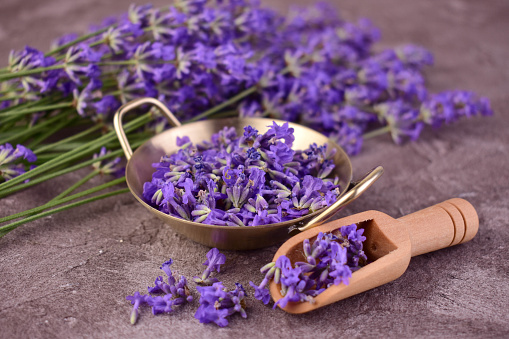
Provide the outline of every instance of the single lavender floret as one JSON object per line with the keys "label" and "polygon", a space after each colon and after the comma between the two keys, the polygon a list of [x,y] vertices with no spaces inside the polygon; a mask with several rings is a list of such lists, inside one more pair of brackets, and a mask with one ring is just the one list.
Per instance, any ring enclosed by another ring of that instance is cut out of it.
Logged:
{"label": "single lavender floret", "polygon": [[193,278],[196,283],[206,285],[211,285],[219,280],[216,278],[210,277],[210,274],[214,271],[220,272],[220,267],[225,263],[226,259],[225,255],[219,252],[218,248],[212,248],[207,254],[207,260],[202,264],[207,266],[203,273],[201,277],[196,276]]}
{"label": "single lavender floret", "polygon": [[[108,174],[117,177],[122,177],[125,173],[125,167],[121,165],[122,158],[117,157],[112,160],[106,159],[93,163],[92,166],[99,174],[104,175]],[[99,154],[95,153],[93,156],[94,159],[104,156],[112,152],[107,150],[105,147],[101,147]]]}
{"label": "single lavender floret", "polygon": [[142,295],[137,291],[131,296],[127,296],[126,299],[127,300],[131,301],[131,303],[133,306],[130,319],[131,324],[135,324],[139,316],[139,312],[138,310],[139,306],[146,303],[146,295]]}
{"label": "single lavender floret", "polygon": [[[24,173],[25,173],[25,167],[26,167],[23,163],[19,163],[19,161],[25,160],[28,162],[33,162],[37,160],[37,158],[31,150],[19,144],[14,148],[11,144],[7,143],[0,146],[0,176],[4,178],[7,181]],[[32,169],[33,167],[29,168]]]}

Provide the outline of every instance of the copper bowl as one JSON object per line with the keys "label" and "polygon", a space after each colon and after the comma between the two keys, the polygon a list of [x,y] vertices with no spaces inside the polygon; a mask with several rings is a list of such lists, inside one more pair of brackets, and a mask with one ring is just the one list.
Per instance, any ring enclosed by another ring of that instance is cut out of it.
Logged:
{"label": "copper bowl", "polygon": [[[129,188],[133,195],[148,211],[157,216],[176,231],[192,240],[210,247],[232,250],[247,250],[269,246],[286,240],[292,234],[319,225],[332,216],[340,209],[358,197],[383,173],[383,169],[379,166],[366,175],[360,182],[352,183],[352,167],[349,157],[341,147],[322,134],[307,127],[292,123],[289,124],[294,130],[295,139],[293,149],[307,149],[312,142],[319,145],[327,143],[336,150],[334,157],[334,162],[336,166],[330,175],[340,178],[341,193],[338,199],[333,205],[294,220],[269,225],[238,227],[208,225],[189,221],[166,214],[152,207],[143,200],[143,184],[152,179],[153,169],[150,164],[160,161],[161,156],[176,152],[179,148],[176,144],[176,138],[186,136],[195,144],[210,139],[212,135],[226,126],[235,128],[239,134],[243,134],[243,128],[249,124],[262,133],[266,132],[273,121],[280,124],[285,122],[280,120],[259,118],[240,118],[212,119],[194,122],[182,125],[166,107],[158,100],[151,98],[142,98],[130,102],[122,106],[117,112],[114,118],[114,126],[121,145],[128,161],[126,167],[126,180]],[[135,108],[148,103],[159,108],[174,128],[168,130],[153,137],[142,145],[133,153],[122,127],[122,118],[124,114]]]}

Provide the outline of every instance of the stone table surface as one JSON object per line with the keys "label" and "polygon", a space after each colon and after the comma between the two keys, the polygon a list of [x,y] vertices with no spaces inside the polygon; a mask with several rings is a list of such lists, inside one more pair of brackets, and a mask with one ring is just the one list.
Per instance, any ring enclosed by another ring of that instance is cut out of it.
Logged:
{"label": "stone table surface", "polygon": [[[354,171],[358,176],[379,163],[385,167],[385,175],[364,196],[341,212],[342,216],[373,209],[398,217],[453,197],[464,197],[476,207],[480,220],[479,233],[471,242],[413,258],[406,273],[398,280],[306,315],[292,315],[266,307],[250,297],[247,320],[232,316],[228,329],[200,323],[193,317],[197,302],[169,315],[154,317],[145,309],[136,327],[129,324],[130,307],[124,296],[147,287],[159,273],[159,264],[171,257],[176,269],[189,278],[198,274],[208,248],[183,238],[150,214],[129,195],[95,203],[24,225],[0,240],[0,338],[63,338],[74,337],[127,338],[160,337],[347,337],[509,337],[509,197],[509,95],[509,1],[384,1],[333,1],[347,19],[369,17],[382,31],[381,48],[409,42],[423,45],[434,53],[437,64],[426,72],[430,89],[434,91],[459,88],[472,90],[490,98],[496,114],[492,117],[465,120],[438,130],[426,130],[418,142],[396,146],[386,136],[366,142],[362,154],[353,158]],[[20,49],[26,44],[45,50],[53,38],[71,31],[82,32],[92,23],[126,10],[130,0],[1,0],[0,5],[0,58],[5,65],[9,49]],[[250,280],[260,281],[258,267],[271,260],[277,247],[247,252],[225,252],[228,260],[221,278],[229,288],[237,281],[247,285]],[[1,216],[42,204],[79,178],[81,171],[0,200]],[[289,8],[289,0],[274,0],[265,4],[283,12]],[[296,4],[309,5],[314,2],[298,0]],[[164,5],[164,1],[156,0],[154,5]]]}

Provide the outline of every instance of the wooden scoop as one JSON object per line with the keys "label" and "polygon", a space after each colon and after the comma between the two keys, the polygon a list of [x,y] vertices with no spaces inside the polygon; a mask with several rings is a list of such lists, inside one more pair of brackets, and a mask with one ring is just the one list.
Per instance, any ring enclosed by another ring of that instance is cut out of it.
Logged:
{"label": "wooden scoop", "polygon": [[[293,237],[283,244],[275,255],[273,261],[282,255],[286,255],[293,263],[297,261],[305,261],[302,243],[307,237],[312,242],[320,232],[326,233],[354,223],[364,230],[365,241],[364,250],[370,263],[352,274],[349,285],[340,284],[331,286],[315,298],[315,303],[303,302],[289,302],[283,310],[296,314],[305,313],[395,280],[406,271],[411,257],[470,241],[474,237],[478,230],[479,223],[477,214],[473,206],[464,199],[454,198],[397,219],[377,211],[368,211],[333,221],[308,230]],[[272,281],[270,285],[270,292],[275,302],[283,297],[280,292],[280,286]]]}

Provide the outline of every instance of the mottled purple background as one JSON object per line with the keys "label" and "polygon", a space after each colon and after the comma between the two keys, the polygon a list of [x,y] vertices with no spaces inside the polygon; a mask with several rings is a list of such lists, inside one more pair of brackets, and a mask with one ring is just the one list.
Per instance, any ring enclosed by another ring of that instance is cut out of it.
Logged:
{"label": "mottled purple background", "polygon": [[[273,311],[249,297],[248,320],[233,316],[229,328],[220,329],[213,325],[203,325],[193,318],[197,303],[186,306],[170,315],[153,317],[147,308],[136,326],[129,325],[130,308],[124,298],[133,291],[145,289],[159,273],[159,264],[171,257],[177,270],[190,278],[199,273],[207,248],[181,237],[152,216],[129,195],[98,202],[28,224],[0,239],[0,338],[62,338],[73,337],[130,338],[149,337],[327,337],[509,337],[509,256],[508,252],[509,124],[508,112],[509,48],[509,1],[389,1],[333,1],[347,18],[370,17],[381,30],[384,38],[380,48],[408,42],[422,44],[434,53],[437,65],[426,73],[432,91],[457,88],[473,90],[491,99],[496,115],[491,118],[466,120],[438,131],[427,130],[419,142],[396,147],[386,136],[367,142],[363,153],[353,159],[355,173],[359,176],[372,167],[381,164],[387,169],[382,179],[367,194],[343,211],[342,215],[375,209],[397,217],[453,197],[462,197],[473,203],[480,216],[480,233],[469,243],[414,258],[407,272],[397,281],[306,315],[289,315],[280,310]],[[0,0],[0,58],[5,65],[9,50],[22,48],[26,44],[45,50],[53,38],[71,31],[81,32],[104,17],[125,11],[131,0]],[[228,288],[238,281],[247,286],[249,280],[259,281],[258,267],[272,258],[276,247],[251,252],[226,252],[228,262],[221,277]],[[4,216],[45,202],[86,173],[81,171],[0,200],[0,215]],[[265,4],[283,12],[287,10],[290,1],[276,0]],[[296,1],[308,5],[313,1]]]}

